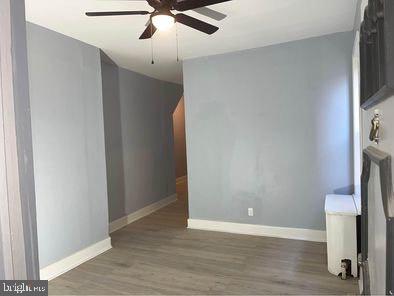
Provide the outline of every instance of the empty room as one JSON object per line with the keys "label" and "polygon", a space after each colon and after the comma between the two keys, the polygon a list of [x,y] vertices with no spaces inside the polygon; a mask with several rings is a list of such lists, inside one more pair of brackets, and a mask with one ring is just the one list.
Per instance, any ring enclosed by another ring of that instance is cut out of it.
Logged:
{"label": "empty room", "polygon": [[394,202],[392,172],[394,141],[394,0],[0,0],[0,295],[392,295],[394,291]]}

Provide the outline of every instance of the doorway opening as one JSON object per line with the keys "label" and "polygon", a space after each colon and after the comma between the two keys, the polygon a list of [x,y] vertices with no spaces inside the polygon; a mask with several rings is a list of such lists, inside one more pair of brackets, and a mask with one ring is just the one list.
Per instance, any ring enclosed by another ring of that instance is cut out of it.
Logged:
{"label": "doorway opening", "polygon": [[186,143],[185,114],[185,106],[184,97],[181,97],[175,110],[173,114],[173,122],[174,144],[175,173],[176,177],[176,189],[178,200],[184,207],[186,215],[186,218],[188,218],[188,195],[187,172],[187,166]]}

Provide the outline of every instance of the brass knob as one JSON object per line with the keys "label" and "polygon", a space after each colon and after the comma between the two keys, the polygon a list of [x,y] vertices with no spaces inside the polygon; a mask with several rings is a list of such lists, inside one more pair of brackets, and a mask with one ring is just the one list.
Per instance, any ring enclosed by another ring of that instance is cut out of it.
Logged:
{"label": "brass knob", "polygon": [[380,128],[381,122],[380,115],[377,113],[376,112],[372,120],[371,121],[371,129],[369,137],[370,141],[372,141],[378,144],[380,140]]}

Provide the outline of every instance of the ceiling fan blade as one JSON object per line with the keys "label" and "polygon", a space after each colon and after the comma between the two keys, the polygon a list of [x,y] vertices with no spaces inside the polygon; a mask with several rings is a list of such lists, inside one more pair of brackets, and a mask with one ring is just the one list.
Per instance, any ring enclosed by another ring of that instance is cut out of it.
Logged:
{"label": "ceiling fan blade", "polygon": [[182,13],[175,15],[175,17],[177,22],[181,23],[185,25],[200,31],[210,35],[216,32],[219,28],[217,27],[197,19],[189,16]]}
{"label": "ceiling fan blade", "polygon": [[192,10],[200,14],[211,18],[217,21],[220,21],[226,18],[227,16],[227,15],[207,7],[200,7]]}
{"label": "ceiling fan blade", "polygon": [[108,11],[106,12],[86,12],[86,15],[89,16],[115,16],[132,15],[144,15],[151,14],[147,11]]}
{"label": "ceiling fan blade", "polygon": [[[121,0],[124,1],[129,1],[142,2],[146,2],[151,6],[156,9],[161,7],[162,5],[161,1],[159,0]],[[101,0],[104,1],[111,1],[109,0]],[[122,1],[120,0],[114,0],[117,1]]]}
{"label": "ceiling fan blade", "polygon": [[150,6],[151,6],[157,9],[158,7],[159,9],[162,5],[162,1],[160,0],[146,0]]}
{"label": "ceiling fan blade", "polygon": [[179,11],[184,11],[199,8],[207,6],[221,3],[229,1],[232,1],[230,0],[181,0],[183,1],[176,0],[176,1],[173,5],[175,9]]}
{"label": "ceiling fan blade", "polygon": [[139,39],[141,40],[146,39],[148,39],[152,37],[156,31],[157,30],[155,26],[153,25],[151,21],[150,22],[142,34]]}

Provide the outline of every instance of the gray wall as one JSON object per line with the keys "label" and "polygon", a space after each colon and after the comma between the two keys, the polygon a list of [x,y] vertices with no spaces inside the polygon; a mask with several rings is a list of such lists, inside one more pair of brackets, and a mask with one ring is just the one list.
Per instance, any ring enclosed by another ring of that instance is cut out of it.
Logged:
{"label": "gray wall", "polygon": [[99,49],[33,24],[27,25],[32,124],[35,182],[36,186],[37,218],[40,267],[44,267],[108,237],[108,218],[104,134],[100,56]]}
{"label": "gray wall", "polygon": [[[327,193],[352,193],[351,102],[350,96],[353,31],[233,53],[184,61],[184,79],[186,110],[186,123],[190,218],[321,230],[325,229],[324,200]],[[254,207],[254,217],[247,217],[247,207]]]}
{"label": "gray wall", "polygon": [[157,80],[118,67],[114,64],[103,54],[102,65],[102,76],[107,167],[109,219],[113,221],[171,195],[175,193],[175,172],[173,150],[173,137],[172,114],[182,94],[182,86]]}
{"label": "gray wall", "polygon": [[175,166],[176,178],[182,177],[187,175],[187,168],[186,149],[186,145],[185,122],[185,117],[184,98],[182,97],[177,106],[173,114],[174,136],[174,148]]}

